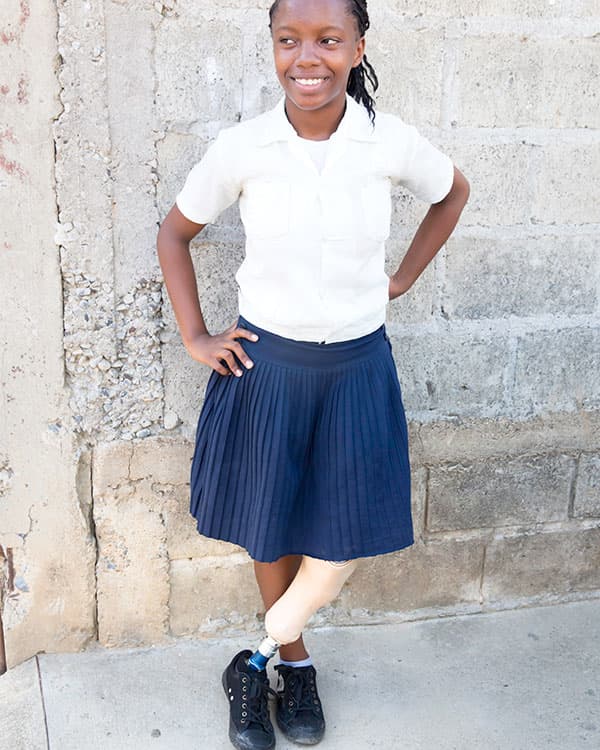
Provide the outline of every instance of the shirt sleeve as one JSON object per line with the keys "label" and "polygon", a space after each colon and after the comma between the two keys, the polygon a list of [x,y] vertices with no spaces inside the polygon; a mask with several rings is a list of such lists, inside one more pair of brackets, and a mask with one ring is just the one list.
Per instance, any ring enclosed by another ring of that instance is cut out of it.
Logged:
{"label": "shirt sleeve", "polygon": [[241,191],[241,187],[235,173],[235,154],[226,145],[226,139],[222,131],[207,150],[205,154],[199,162],[195,164],[189,172],[181,191],[177,194],[175,202],[182,214],[191,221],[201,224],[206,224],[214,222],[218,216],[238,198]]}
{"label": "shirt sleeve", "polygon": [[444,199],[451,189],[454,179],[454,165],[449,156],[444,153],[419,132],[415,126],[402,123],[403,129],[401,140],[404,146],[402,156],[397,162],[397,171],[392,177],[393,184],[404,186],[419,199],[431,204],[437,203]]}

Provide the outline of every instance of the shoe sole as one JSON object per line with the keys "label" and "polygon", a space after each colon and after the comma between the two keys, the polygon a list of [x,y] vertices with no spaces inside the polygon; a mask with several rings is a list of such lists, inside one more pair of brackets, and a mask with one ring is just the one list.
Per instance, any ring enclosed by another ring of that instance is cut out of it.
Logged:
{"label": "shoe sole", "polygon": [[[222,680],[221,680],[223,687],[229,706],[230,715],[229,720],[229,730],[228,735],[231,742],[237,750],[257,750],[255,746],[246,744],[240,737],[231,716],[231,706],[226,679],[226,674],[227,670],[225,670],[222,675]],[[275,741],[270,745],[260,749],[262,750],[274,750],[276,745]]]}
{"label": "shoe sole", "polygon": [[314,736],[294,737],[290,729],[280,722],[277,716],[276,717],[277,726],[287,739],[297,744],[304,745],[316,745],[323,739],[325,732],[325,727],[321,733],[321,734]]}

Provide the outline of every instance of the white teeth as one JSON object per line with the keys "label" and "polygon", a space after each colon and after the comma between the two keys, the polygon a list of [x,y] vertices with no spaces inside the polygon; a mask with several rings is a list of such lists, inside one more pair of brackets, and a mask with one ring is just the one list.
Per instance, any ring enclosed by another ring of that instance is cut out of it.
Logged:
{"label": "white teeth", "polygon": [[295,80],[302,85],[307,85],[311,86],[318,85],[323,79],[319,78],[315,79],[302,79],[296,78]]}

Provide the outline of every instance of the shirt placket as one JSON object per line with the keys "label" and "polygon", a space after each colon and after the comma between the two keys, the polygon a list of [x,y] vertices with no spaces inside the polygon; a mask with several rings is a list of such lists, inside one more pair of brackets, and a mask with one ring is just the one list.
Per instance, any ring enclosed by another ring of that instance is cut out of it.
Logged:
{"label": "shirt placket", "polygon": [[[323,197],[323,191],[331,173],[334,164],[342,155],[345,149],[345,142],[334,133],[331,137],[331,143],[322,172],[320,172],[300,142],[297,134],[292,135],[288,141],[291,152],[310,172],[316,188],[321,215],[323,217],[325,209]],[[320,244],[318,282],[317,294],[323,306],[327,311],[327,290],[323,288],[323,255],[328,252],[328,244],[325,238],[321,237]],[[328,343],[328,338],[333,334],[334,330],[331,326],[324,339],[317,343],[322,344]]]}
{"label": "shirt placket", "polygon": [[[313,161],[300,142],[299,138],[295,132],[289,139],[288,143],[291,154],[301,162],[304,167],[309,170],[312,180],[318,194],[320,193],[321,175]],[[320,265],[319,266],[317,287],[318,295],[320,300],[323,300],[322,287],[322,269],[321,252],[319,256]],[[321,204],[319,199],[319,205]],[[326,343],[323,341],[320,343]]]}
{"label": "shirt placket", "polygon": [[[323,193],[335,172],[335,165],[343,155],[346,148],[346,142],[344,138],[340,138],[337,132],[332,135],[331,140],[330,148],[327,155],[319,184],[319,202],[321,209],[321,215],[323,216],[326,209],[323,197]],[[327,290],[323,289],[322,276],[323,259],[325,254],[332,251],[326,238],[321,237],[320,257],[321,263],[321,283],[319,289],[319,295],[325,305],[327,304],[326,299]],[[335,330],[335,327],[330,329],[324,341],[319,343],[328,343],[328,340]],[[338,321],[332,321],[336,326]]]}

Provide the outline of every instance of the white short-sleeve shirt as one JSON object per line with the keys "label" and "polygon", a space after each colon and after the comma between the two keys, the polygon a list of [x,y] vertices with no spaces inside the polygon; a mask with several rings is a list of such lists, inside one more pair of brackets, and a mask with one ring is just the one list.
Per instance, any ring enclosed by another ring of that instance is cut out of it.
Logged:
{"label": "white short-sleeve shirt", "polygon": [[330,137],[324,167],[319,170],[285,114],[283,97],[271,111],[221,131],[202,159],[192,168],[175,202],[187,219],[200,224],[213,223],[222,211],[238,199],[246,236],[245,257],[236,274],[240,314],[256,325],[290,339],[328,343],[356,338],[371,332],[384,323],[390,281],[385,271],[385,243],[391,228],[391,186],[403,185],[418,198],[431,204],[442,201],[453,185],[454,167],[450,158],[397,116],[377,111],[373,128],[366,109],[347,94],[347,109],[335,133]]}

